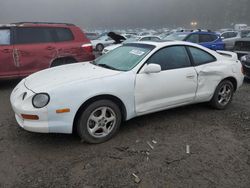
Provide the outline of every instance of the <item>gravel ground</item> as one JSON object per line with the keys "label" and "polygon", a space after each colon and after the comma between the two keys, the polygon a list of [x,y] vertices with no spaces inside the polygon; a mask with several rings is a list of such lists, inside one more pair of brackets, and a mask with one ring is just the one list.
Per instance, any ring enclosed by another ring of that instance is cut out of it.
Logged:
{"label": "gravel ground", "polygon": [[[116,137],[105,143],[97,145],[89,145],[85,143],[81,143],[78,137],[73,135],[53,134],[42,134],[30,133],[19,128],[15,120],[9,101],[9,96],[17,81],[0,82],[0,187],[102,187],[165,187],[171,187],[175,188],[182,187],[222,187],[231,188],[250,187],[250,84],[246,83],[235,96],[234,100],[230,107],[224,111],[213,110],[205,104],[192,105],[136,118],[123,124],[119,133]],[[190,154],[187,153],[187,144],[190,148]],[[133,177],[133,172],[138,178]],[[148,143],[154,148],[151,148]]]}

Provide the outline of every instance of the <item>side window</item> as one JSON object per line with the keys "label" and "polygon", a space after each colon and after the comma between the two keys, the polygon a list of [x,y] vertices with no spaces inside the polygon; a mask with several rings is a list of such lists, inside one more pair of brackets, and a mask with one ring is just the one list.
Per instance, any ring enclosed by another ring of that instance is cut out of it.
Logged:
{"label": "side window", "polygon": [[171,47],[167,47],[163,49],[161,49],[151,56],[147,62],[149,64],[159,64],[164,72],[165,69],[166,70],[181,68],[183,68],[191,66],[190,60],[185,47],[183,46],[173,46]]}
{"label": "side window", "polygon": [[223,37],[225,39],[229,38],[228,33],[224,33],[220,36]]}
{"label": "side window", "polygon": [[230,33],[229,34],[229,38],[232,38],[237,37],[237,33],[236,32],[232,32]]}
{"label": "side window", "polygon": [[56,42],[61,42],[70,41],[74,40],[74,37],[72,33],[69,29],[65,28],[56,28],[56,32],[57,38]]}
{"label": "side window", "polygon": [[211,43],[212,42],[218,39],[218,36],[216,35],[210,35],[211,39]]}
{"label": "side window", "polygon": [[151,39],[149,40],[157,42],[161,40],[160,39],[156,37],[151,37]]}
{"label": "side window", "polygon": [[10,29],[0,29],[0,45],[10,45]]}
{"label": "side window", "polygon": [[205,64],[212,62],[214,62],[216,60],[215,57],[204,51],[197,48],[191,47],[189,47],[190,52],[193,58],[193,60],[196,66],[202,65]]}
{"label": "side window", "polygon": [[19,27],[16,29],[15,40],[15,44],[25,44],[42,43],[53,42],[52,34],[50,29],[44,28],[38,28],[40,27],[34,28],[23,27]]}
{"label": "side window", "polygon": [[186,41],[194,43],[199,43],[199,35],[197,34],[192,34],[188,36],[186,40]]}
{"label": "side window", "polygon": [[144,37],[139,41],[150,41],[151,38],[149,37]]}
{"label": "side window", "polygon": [[205,34],[201,34],[200,37],[200,43],[211,42],[212,42],[218,38],[214,35]]}

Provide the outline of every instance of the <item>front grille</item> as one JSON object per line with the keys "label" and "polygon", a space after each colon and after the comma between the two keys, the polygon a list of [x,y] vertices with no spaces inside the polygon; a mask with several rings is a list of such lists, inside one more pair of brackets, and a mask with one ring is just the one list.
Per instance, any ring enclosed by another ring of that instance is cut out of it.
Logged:
{"label": "front grille", "polygon": [[250,40],[248,41],[239,41],[235,43],[235,51],[249,51],[250,53]]}

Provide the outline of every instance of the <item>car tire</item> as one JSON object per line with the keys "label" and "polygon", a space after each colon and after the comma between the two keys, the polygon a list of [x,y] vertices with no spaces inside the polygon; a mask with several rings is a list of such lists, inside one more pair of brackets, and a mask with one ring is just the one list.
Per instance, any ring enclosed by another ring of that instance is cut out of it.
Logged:
{"label": "car tire", "polygon": [[99,44],[96,46],[96,50],[99,52],[102,52],[104,48],[104,45],[103,44]]}
{"label": "car tire", "polygon": [[112,138],[118,131],[119,130],[122,118],[121,117],[121,112],[119,106],[115,103],[109,100],[101,100],[94,102],[89,105],[85,108],[80,116],[78,121],[77,124],[77,132],[81,139],[86,142],[88,143],[95,144],[102,143]]}
{"label": "car tire", "polygon": [[231,81],[227,80],[224,80],[218,85],[216,89],[213,97],[210,102],[211,106],[219,110],[222,110],[227,108],[232,101],[234,93],[234,87]]}
{"label": "car tire", "polygon": [[64,65],[71,64],[76,62],[76,60],[72,58],[62,58],[58,59],[54,61],[53,62],[51,65],[51,67],[54,67]]}

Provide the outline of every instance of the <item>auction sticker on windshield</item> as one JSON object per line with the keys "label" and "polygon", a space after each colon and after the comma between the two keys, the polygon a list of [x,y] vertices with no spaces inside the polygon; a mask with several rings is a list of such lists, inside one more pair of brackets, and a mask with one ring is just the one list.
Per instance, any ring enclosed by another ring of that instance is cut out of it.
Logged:
{"label": "auction sticker on windshield", "polygon": [[138,50],[134,49],[132,50],[128,53],[133,54],[138,56],[142,56],[145,52]]}

